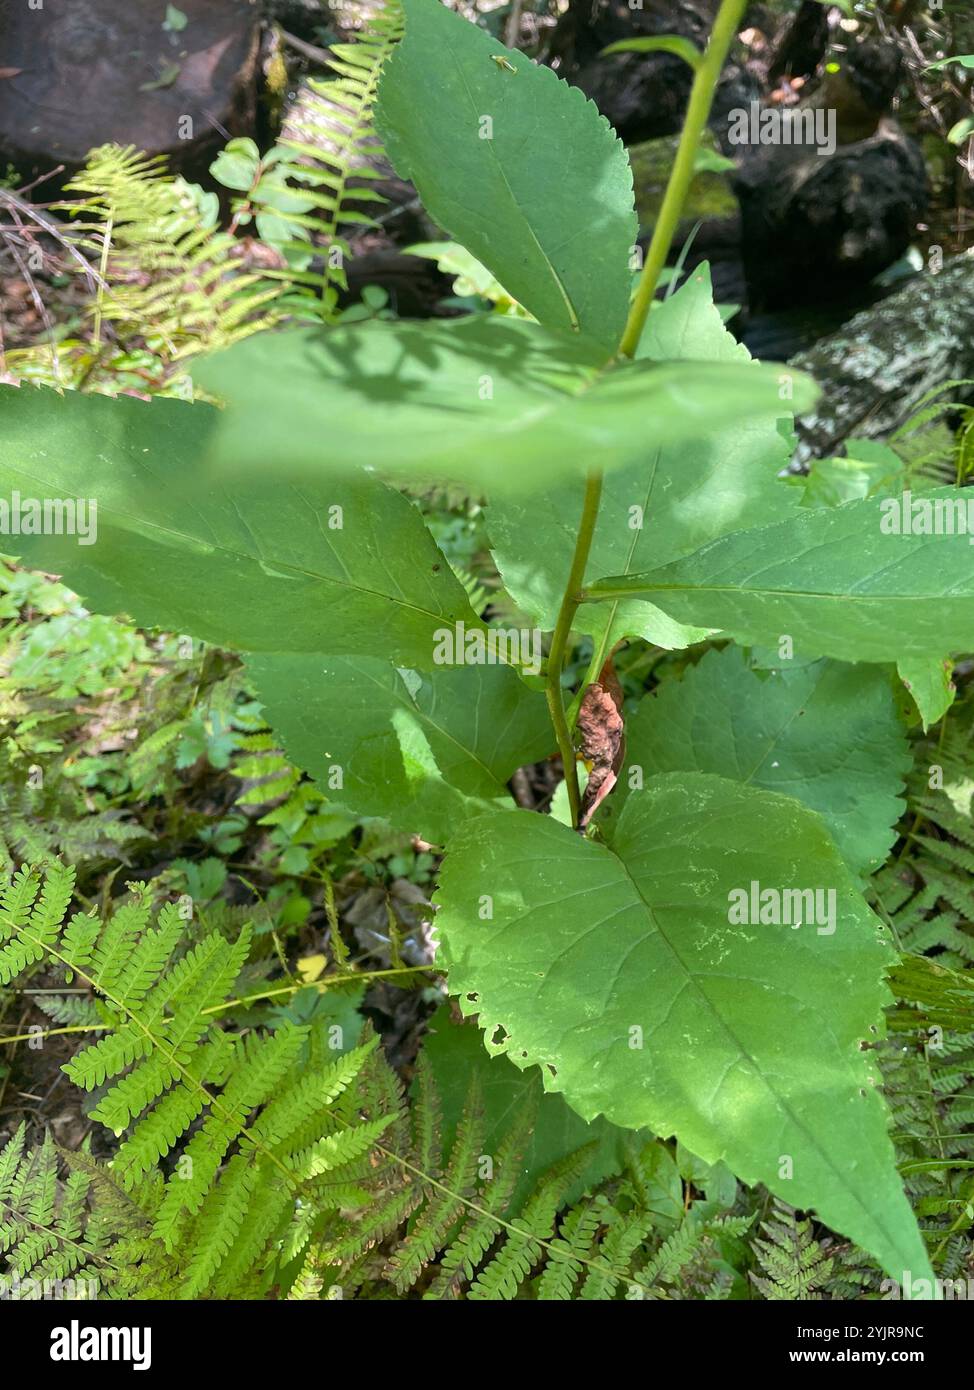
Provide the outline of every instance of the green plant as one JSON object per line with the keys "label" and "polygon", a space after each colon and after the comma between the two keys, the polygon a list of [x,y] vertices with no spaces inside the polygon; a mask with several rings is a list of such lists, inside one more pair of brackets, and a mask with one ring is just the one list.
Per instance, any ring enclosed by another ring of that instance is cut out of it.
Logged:
{"label": "green plant", "polygon": [[590,1164],[594,1143],[569,1151],[542,1172],[524,1153],[539,1124],[537,1091],[496,1145],[496,1156],[484,1170],[485,1115],[476,1071],[445,1162],[441,1153],[441,1101],[430,1061],[422,1058],[412,1107],[372,1039],[329,1057],[325,1030],[278,1018],[272,1027],[225,1027],[236,1009],[228,996],[250,945],[246,927],[232,944],[216,932],[192,932],[171,903],[153,919],[144,885],[130,884],[131,896],[103,921],[82,912],[67,918],[74,874],[54,863],[45,871],[26,867],[0,886],[0,982],[13,983],[34,965],[87,990],[87,1012],[67,1030],[100,1034],[62,1067],[75,1086],[100,1092],[91,1114],[119,1140],[109,1164],[85,1150],[60,1156],[70,1172],[63,1187],[58,1183],[58,1156],[49,1136],[36,1151],[27,1150],[23,1125],[0,1154],[0,1246],[16,1296],[71,1279],[109,1297],[258,1297],[275,1287],[296,1298],[391,1286],[402,1293],[421,1283],[425,1298],[569,1298],[581,1298],[657,1297],[697,1258],[711,1281],[717,1240],[748,1225],[707,1211],[686,1213],[671,1195],[671,1214],[660,1207],[664,1165],[677,1172],[659,1145],[631,1157],[631,1176],[614,1185],[613,1194],[568,1202]]}
{"label": "green plant", "polygon": [[[405,0],[405,38],[383,70],[377,118],[391,158],[434,216],[534,319],[488,314],[424,323],[386,321],[260,334],[199,366],[198,379],[225,407],[7,392],[3,481],[51,496],[99,499],[99,544],[85,550],[63,535],[24,536],[22,558],[65,575],[92,606],[238,648],[286,757],[318,779],[353,816],[380,816],[446,850],[437,898],[442,964],[463,1014],[478,1016],[487,1049],[541,1073],[581,1116],[677,1137],[710,1165],[720,1162],[853,1239],[895,1277],[928,1275],[929,1259],[897,1171],[876,1069],[860,1044],[880,1035],[894,944],[861,892],[892,842],[905,764],[891,667],[906,669],[921,713],[931,718],[946,656],[974,648],[974,559],[966,532],[966,495],[952,486],[925,493],[917,525],[903,523],[897,495],[812,507],[777,477],[789,459],[787,409],[805,410],[816,393],[801,375],[753,363],[725,330],[702,271],[661,304],[654,302],[721,67],[743,12],[743,0],[724,0],[695,78],[675,165],[633,301],[628,257],[636,235],[628,164],[620,142],[581,94],[431,0]],[[532,627],[512,632],[479,617],[402,486],[446,480],[487,498],[487,524],[501,581]],[[637,715],[639,755],[626,766],[610,656],[626,638],[682,650],[719,633],[748,650],[709,657],[685,680],[680,737],[642,735],[653,700]],[[558,749],[572,825],[511,806],[508,779]],[[591,662],[570,705],[563,688],[575,634],[591,640]],[[865,741],[864,778],[846,771]],[[830,777],[818,778],[822,744],[829,748]],[[876,710],[875,726],[857,723],[858,706]],[[576,754],[590,773],[583,795]]]}
{"label": "green plant", "polygon": [[[334,74],[328,81],[310,77],[303,86],[279,142],[263,155],[251,139],[232,139],[211,167],[221,184],[244,195],[235,201],[234,226],[246,226],[253,219],[260,239],[280,250],[289,262],[285,270],[269,272],[292,288],[286,306],[298,315],[335,318],[339,291],[348,289],[345,264],[352,251],[342,231],[351,225],[366,228],[378,225],[361,205],[386,203],[376,186],[386,177],[377,165],[384,154],[371,119],[381,69],[402,33],[402,13],[397,0],[386,0],[379,11],[366,19],[352,44],[333,44],[327,61]],[[323,261],[320,271],[311,264],[316,253]]]}
{"label": "green plant", "polygon": [[[178,1251],[180,1296],[196,1297],[208,1289],[222,1296],[252,1296],[275,1278],[281,1244],[306,1214],[357,1205],[366,1197],[350,1175],[394,1117],[389,1113],[364,1122],[335,1105],[364,1064],[375,1041],[335,1057],[322,1034],[284,1021],[272,1032],[226,1032],[217,1023],[250,949],[246,927],[232,944],[216,932],[204,933],[187,949],[179,909],[168,903],[153,922],[144,884],[132,885],[133,897],[104,922],[80,912],[65,921],[75,875],[55,863],[44,874],[25,866],[0,891],[0,982],[7,984],[41,962],[90,987],[98,1001],[103,1036],[78,1052],[64,1069],[76,1086],[102,1092],[91,1116],[123,1140],[111,1163],[110,1181],[142,1211],[146,1242],[159,1242],[170,1258]],[[53,1172],[49,1149],[38,1160],[42,1188],[30,1187],[32,1163],[17,1169],[12,1191],[32,1193],[28,1220],[49,1209]],[[76,1233],[87,1184],[77,1179],[52,1230],[60,1244]],[[164,1181],[158,1166],[177,1147],[178,1156]],[[7,1162],[15,1164],[20,1149],[14,1144]],[[34,1267],[22,1252],[18,1268]]]}
{"label": "green plant", "polygon": [[752,1242],[763,1273],[751,1275],[754,1283],[767,1299],[792,1301],[820,1298],[833,1270],[833,1261],[813,1238],[810,1221],[796,1219],[795,1213],[783,1203],[776,1203],[773,1219],[761,1225],[762,1236]]}
{"label": "green plant", "polygon": [[66,232],[84,270],[98,266],[95,295],[86,309],[81,333],[10,354],[10,368],[26,379],[97,390],[135,389],[184,395],[192,388],[186,373],[187,358],[231,344],[273,323],[280,288],[246,267],[232,236],[216,227],[216,196],[167,173],[164,160],[146,157],[131,146],[105,145],[91,152],[83,169],[68,183],[66,191],[79,196],[60,206],[73,225]]}
{"label": "green plant", "polygon": [[97,1285],[100,1254],[98,1246],[83,1229],[90,1183],[82,1171],[73,1173],[59,1193],[57,1153],[48,1135],[40,1148],[32,1152],[25,1148],[26,1126],[22,1125],[0,1152],[0,1251],[10,1272],[1,1285],[6,1288],[6,1278],[24,1286],[29,1280],[42,1289],[45,1281],[73,1292],[69,1280],[81,1284],[81,1298],[86,1280]]}

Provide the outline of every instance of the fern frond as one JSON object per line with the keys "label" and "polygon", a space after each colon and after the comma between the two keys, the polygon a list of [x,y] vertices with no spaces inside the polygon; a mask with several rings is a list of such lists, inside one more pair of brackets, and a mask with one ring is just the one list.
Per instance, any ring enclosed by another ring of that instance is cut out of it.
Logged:
{"label": "fern frond", "polygon": [[78,196],[58,206],[75,224],[69,239],[86,271],[89,261],[100,266],[95,298],[87,308],[86,335],[55,344],[49,343],[11,353],[11,369],[26,377],[79,388],[111,389],[122,376],[141,386],[185,395],[189,382],[170,379],[194,355],[222,349],[277,321],[280,286],[244,267],[240,243],[201,215],[197,189],[168,173],[162,158],[150,158],[133,148],[110,144],[92,150],[83,169],[66,186],[66,192]]}
{"label": "fern frond", "polygon": [[476,1208],[471,1209],[466,1221],[445,1251],[436,1276],[425,1297],[430,1298],[457,1297],[462,1286],[470,1281],[502,1228],[501,1219],[508,1210],[519,1175],[519,1167],[536,1115],[536,1104],[523,1107],[513,1126],[506,1132],[498,1148],[491,1178],[482,1184],[477,1196]]}
{"label": "fern frond", "polygon": [[578,1279],[594,1248],[596,1235],[602,1223],[604,1214],[602,1206],[594,1201],[586,1201],[570,1210],[562,1221],[558,1236],[549,1244],[547,1263],[537,1282],[537,1297],[539,1301],[566,1301],[571,1299]]}
{"label": "fern frond", "polygon": [[426,1266],[430,1264],[451,1232],[465,1213],[464,1199],[474,1190],[483,1143],[484,1125],[483,1102],[479,1087],[474,1083],[469,1090],[441,1187],[429,1191],[425,1204],[409,1234],[390,1261],[387,1273],[397,1290],[402,1293],[416,1283]]}
{"label": "fern frond", "polygon": [[678,1284],[681,1274],[698,1254],[708,1232],[692,1220],[687,1220],[673,1232],[638,1270],[637,1280],[643,1291],[643,1296],[652,1298],[665,1291],[665,1286]]}
{"label": "fern frond", "polygon": [[[23,1123],[0,1153],[0,1254],[15,1284],[14,1297],[39,1296],[31,1290],[20,1291],[30,1280],[40,1290],[59,1289],[68,1280],[81,1285],[81,1291],[73,1295],[85,1298],[87,1284],[99,1285],[107,1242],[94,1240],[85,1228],[90,1182],[83,1172],[72,1172],[63,1183],[59,1181],[57,1152],[49,1134],[38,1149],[31,1151],[26,1146],[26,1129]],[[61,1295],[72,1296],[71,1285]],[[40,1296],[57,1296],[49,1291]]]}
{"label": "fern frond", "polygon": [[635,1211],[624,1216],[616,1216],[600,1246],[598,1260],[593,1262],[587,1273],[581,1292],[581,1299],[587,1300],[612,1298],[617,1290],[629,1277],[632,1259],[648,1236],[653,1224],[653,1214]]}
{"label": "fern frond", "polygon": [[[333,1211],[332,1188],[348,1202],[367,1198],[357,1179],[380,1135],[399,1119],[396,1107],[366,1118],[348,1104],[348,1092],[377,1044],[374,1037],[339,1060],[325,1054],[308,1027],[285,1022],[272,1033],[226,1034],[214,1023],[248,957],[250,934],[246,928],[234,943],[210,931],[186,950],[176,910],[164,907],[154,921],[144,884],[132,884],[132,897],[94,932],[91,918],[64,922],[74,877],[59,864],[44,871],[26,867],[0,887],[1,966],[7,978],[43,956],[90,986],[99,999],[108,1032],[76,1054],[62,1069],[82,1089],[105,1088],[91,1115],[123,1139],[112,1163],[113,1182],[133,1196],[171,1154],[176,1165],[152,1204],[150,1239],[168,1254],[180,1253],[183,1271],[180,1296],[197,1297],[216,1286],[223,1296],[252,1296],[269,1277],[284,1235],[298,1208]],[[33,1215],[44,1227],[53,1211],[49,1176],[43,1190],[35,1183]],[[25,1175],[8,1160],[3,1167],[16,1197]]]}
{"label": "fern frond", "polygon": [[510,1300],[515,1298],[522,1283],[528,1278],[542,1251],[542,1243],[550,1240],[553,1233],[556,1214],[571,1186],[579,1179],[591,1158],[592,1146],[587,1146],[552,1166],[543,1177],[537,1189],[525,1206],[522,1216],[511,1223],[515,1228],[507,1233],[500,1248],[480,1273],[469,1291],[468,1298],[475,1301],[492,1300]]}
{"label": "fern frond", "polygon": [[[351,249],[340,229],[350,226],[373,227],[378,224],[361,206],[385,204],[386,200],[373,185],[387,177],[379,168],[385,154],[374,127],[373,112],[381,71],[403,31],[403,16],[398,0],[387,0],[380,11],[365,22],[353,44],[333,44],[328,63],[335,75],[327,80],[307,78],[288,117],[275,157],[268,189],[267,209],[278,227],[274,239],[292,259],[297,255],[296,269],[279,273],[296,287],[303,287],[320,297],[322,311],[327,317],[334,312],[339,290],[348,290],[345,264]],[[305,268],[312,236],[323,245],[323,269],[319,272]]]}
{"label": "fern frond", "polygon": [[751,1272],[751,1279],[766,1299],[774,1301],[820,1300],[833,1270],[833,1260],[812,1236],[810,1219],[799,1219],[792,1208],[776,1198],[772,1218],[760,1226],[765,1238],[754,1237],[752,1248],[763,1271],[762,1275]]}

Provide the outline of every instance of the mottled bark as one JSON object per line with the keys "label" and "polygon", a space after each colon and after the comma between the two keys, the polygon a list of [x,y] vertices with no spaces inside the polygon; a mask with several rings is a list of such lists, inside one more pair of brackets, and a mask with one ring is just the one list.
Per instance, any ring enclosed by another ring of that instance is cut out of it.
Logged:
{"label": "mottled bark", "polygon": [[791,360],[793,365],[812,374],[824,390],[817,411],[799,421],[799,462],[835,454],[848,437],[883,438],[911,417],[924,394],[950,380],[974,378],[974,250],[949,261],[937,275],[926,271],[912,280],[902,290],[853,318],[841,329]]}

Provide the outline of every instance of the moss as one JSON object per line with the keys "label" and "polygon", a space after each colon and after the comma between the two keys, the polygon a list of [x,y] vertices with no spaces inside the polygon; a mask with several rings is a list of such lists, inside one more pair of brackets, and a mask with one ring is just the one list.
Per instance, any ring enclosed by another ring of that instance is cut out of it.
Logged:
{"label": "moss", "polygon": [[[630,147],[629,154],[633,174],[636,206],[641,227],[652,225],[658,216],[670,171],[673,164],[679,136],[667,136]],[[730,173],[700,170],[692,181],[684,208],[684,218],[690,221],[733,218],[738,213],[738,202],[731,188]],[[718,153],[711,140],[704,148],[712,154]]]}

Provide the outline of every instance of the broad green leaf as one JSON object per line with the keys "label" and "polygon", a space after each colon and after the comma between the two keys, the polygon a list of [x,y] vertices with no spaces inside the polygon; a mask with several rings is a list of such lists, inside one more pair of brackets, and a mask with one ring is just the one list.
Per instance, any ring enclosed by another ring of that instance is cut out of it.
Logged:
{"label": "broad green leaf", "polygon": [[[782,635],[792,639],[796,651],[854,661],[880,662],[974,650],[974,550],[966,534],[895,534],[881,528],[899,524],[900,498],[853,501],[837,508],[805,510],[784,522],[719,538],[692,555],[642,574],[623,575],[598,582],[589,589],[594,600],[647,598],[679,622],[707,625],[727,632],[742,643],[777,646]],[[922,495],[940,532],[957,509],[968,510],[966,490],[945,487]]]}
{"label": "broad green leaf", "polygon": [[[538,1072],[523,1073],[503,1057],[491,1058],[485,1051],[479,1029],[454,1023],[446,1005],[431,1018],[422,1049],[431,1066],[441,1104],[444,1148],[451,1143],[474,1077],[480,1082],[485,1118],[484,1153],[495,1159],[501,1142],[526,1107],[537,1105],[537,1112],[520,1165],[520,1175],[512,1197],[512,1209],[516,1209],[531,1193],[538,1180],[550,1166],[595,1140],[598,1145],[584,1174],[566,1196],[568,1202],[574,1201],[591,1185],[619,1172],[625,1162],[625,1146],[633,1137],[600,1118],[588,1124],[557,1095],[545,1092]],[[683,1212],[681,1200],[673,1213],[673,1187],[664,1188],[661,1182],[654,1194],[658,1206],[676,1218]],[[676,1170],[675,1192],[683,1196]]]}
{"label": "broad green leaf", "polygon": [[434,0],[403,0],[405,35],[382,74],[376,111],[377,124],[397,173],[413,182],[429,215],[486,266],[514,298],[548,327],[580,333],[610,355],[619,344],[628,311],[631,277],[628,261],[638,233],[626,150],[606,120],[579,90],[517,51],[505,48],[485,32]]}
{"label": "broad green leaf", "polygon": [[[631,573],[687,555],[717,535],[785,517],[798,510],[799,496],[777,476],[789,464],[789,448],[773,416],[788,414],[788,405],[774,398],[770,410],[693,439],[665,443],[646,430],[642,447],[631,463],[606,477],[587,573],[590,580],[607,573]],[[553,629],[571,559],[581,508],[582,487],[574,480],[549,488],[541,508],[534,499],[492,494],[487,516],[492,548],[506,588],[521,608],[545,629]],[[645,361],[706,362],[754,371],[747,349],[734,341],[713,303],[708,267],[702,266],[672,297],[652,309],[640,348]],[[706,636],[707,626],[688,626],[673,621],[654,604],[638,598],[581,607],[574,627],[610,648],[624,636],[640,637],[667,648],[683,647]]]}
{"label": "broad green leaf", "polygon": [[272,468],[240,484],[200,486],[200,460],[217,414],[212,408],[168,400],[113,399],[23,386],[0,390],[0,495],[18,491],[23,499],[93,499],[97,504],[96,543],[79,545],[77,535],[9,535],[3,545],[29,565],[60,574],[90,607],[109,613],[127,613],[138,625],[158,626],[251,651],[322,651],[351,655],[373,646],[393,660],[423,668],[432,666],[436,631],[460,621],[480,627],[464,593],[414,507],[402,495],[365,476],[292,485],[275,478]]}
{"label": "broad green leaf", "polygon": [[740,649],[730,646],[721,651],[711,650],[679,680],[666,680],[655,695],[644,697],[628,726],[625,761],[610,803],[639,798],[643,792],[630,787],[665,772],[707,772],[796,798],[821,815],[851,871],[863,875],[874,872],[884,861],[895,838],[895,826],[905,806],[900,794],[912,761],[896,708],[888,669],[820,661],[794,669],[755,672]]}
{"label": "broad green leaf", "polygon": [[[533,322],[487,313],[443,321],[374,322],[330,329],[303,329],[257,335],[193,368],[196,379],[229,407],[220,418],[212,458],[222,472],[254,470],[287,477],[360,472],[363,467],[410,478],[447,478],[491,494],[536,489],[562,477],[583,477],[596,459],[607,471],[647,457],[647,440],[658,446],[700,437],[712,430],[777,413],[781,369],[742,362],[664,363],[641,361],[600,371],[598,358],[580,342],[551,333]],[[806,405],[815,398],[814,383],[788,374]]]}
{"label": "broad green leaf", "polygon": [[210,174],[223,186],[233,190],[246,192],[251,189],[257,177],[261,162],[260,150],[253,140],[240,136],[229,141],[210,166]]}
{"label": "broad green leaf", "polygon": [[291,761],[319,779],[324,790],[359,817],[381,817],[434,843],[442,843],[460,819],[498,802],[512,805],[505,783],[519,766],[542,759],[552,751],[553,736],[544,695],[529,689],[511,669],[498,666],[439,667],[427,675],[396,669],[380,658],[261,654],[247,660],[252,684]]}
{"label": "broad green leaf", "polygon": [[953,663],[949,658],[927,657],[901,660],[897,667],[899,677],[910,694],[920,715],[924,732],[941,719],[953,702],[957,689],[952,679]]}
{"label": "broad green leaf", "polygon": [[[746,1183],[761,1183],[863,1246],[897,1279],[907,1270],[928,1277],[929,1263],[898,1176],[875,1062],[859,1044],[881,1034],[888,995],[882,972],[896,958],[882,925],[866,906],[820,818],[793,799],[703,774],[663,775],[625,806],[610,850],[540,815],[518,811],[476,819],[459,829],[442,867],[437,923],[453,991],[464,1014],[478,1014],[489,1052],[503,1052],[522,1069],[539,1064],[546,1089],[559,1092],[588,1121],[600,1114],[619,1125],[677,1137],[706,1163],[724,1162]],[[800,927],[732,924],[729,905],[754,882],[763,890],[823,890],[823,913]]]}

